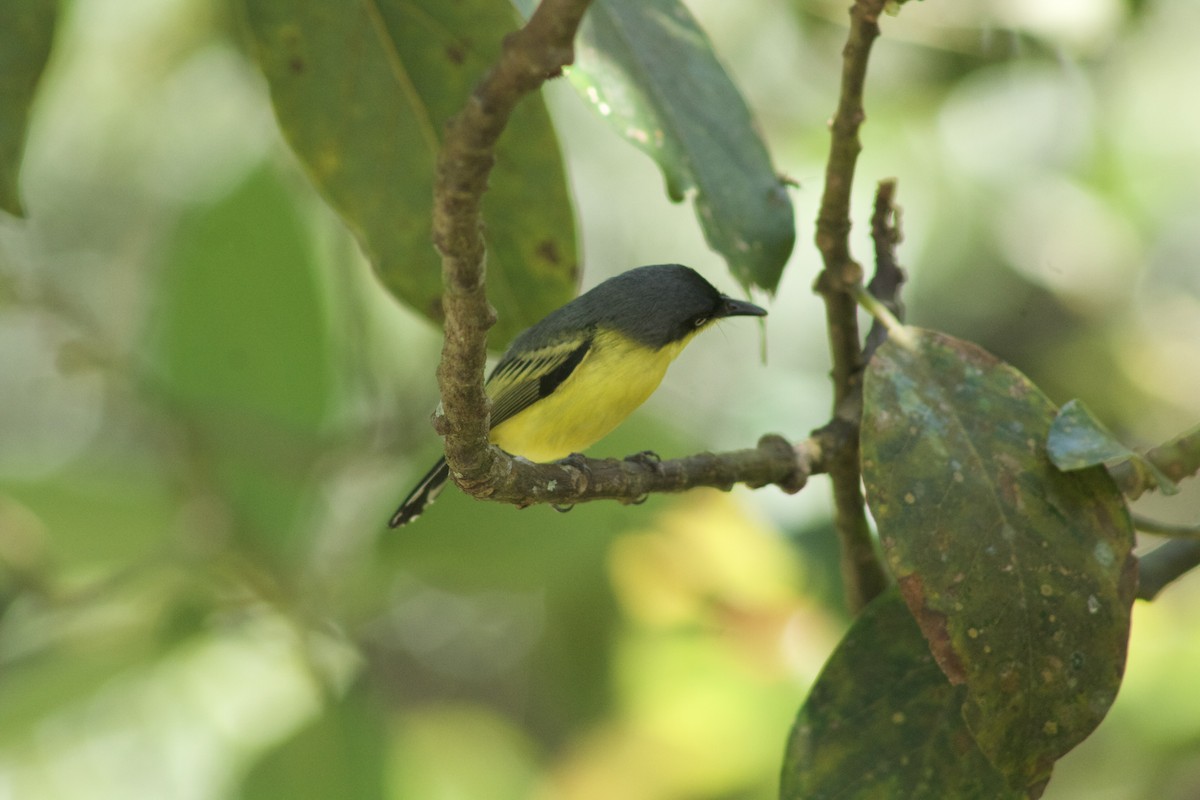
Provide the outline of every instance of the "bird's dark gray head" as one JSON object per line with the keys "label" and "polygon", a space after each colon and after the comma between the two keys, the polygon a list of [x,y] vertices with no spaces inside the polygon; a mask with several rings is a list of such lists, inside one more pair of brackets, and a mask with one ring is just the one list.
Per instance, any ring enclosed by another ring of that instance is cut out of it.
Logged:
{"label": "bird's dark gray head", "polygon": [[516,350],[539,346],[569,334],[600,328],[614,329],[650,348],[657,349],[686,337],[714,320],[731,316],[764,316],[767,312],[758,306],[725,296],[691,268],[676,264],[637,267],[607,280],[550,314],[521,335],[509,350]]}

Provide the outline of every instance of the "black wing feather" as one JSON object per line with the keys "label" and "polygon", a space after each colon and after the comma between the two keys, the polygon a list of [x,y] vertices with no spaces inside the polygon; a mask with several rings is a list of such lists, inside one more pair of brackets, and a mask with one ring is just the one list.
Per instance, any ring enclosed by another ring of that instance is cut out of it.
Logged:
{"label": "black wing feather", "polygon": [[535,351],[524,358],[511,358],[499,363],[488,380],[489,393],[492,397],[491,426],[494,428],[550,394],[570,376],[590,350],[592,339],[588,337],[572,347],[565,343],[546,350]]}

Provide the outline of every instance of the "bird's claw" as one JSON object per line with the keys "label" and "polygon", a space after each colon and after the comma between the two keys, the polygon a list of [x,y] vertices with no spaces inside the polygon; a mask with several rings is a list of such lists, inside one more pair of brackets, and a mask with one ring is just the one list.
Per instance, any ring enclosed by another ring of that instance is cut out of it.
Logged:
{"label": "bird's claw", "polygon": [[638,453],[627,456],[624,460],[628,462],[639,464],[650,467],[656,466],[662,462],[662,458],[656,453],[650,450],[646,450]]}

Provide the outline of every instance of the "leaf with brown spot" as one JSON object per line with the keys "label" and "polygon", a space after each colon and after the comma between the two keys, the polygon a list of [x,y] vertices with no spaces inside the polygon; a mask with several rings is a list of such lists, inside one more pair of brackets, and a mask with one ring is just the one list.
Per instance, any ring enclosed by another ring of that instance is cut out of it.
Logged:
{"label": "leaf with brown spot", "polygon": [[1127,510],[1110,476],[1100,466],[1066,473],[1051,465],[1045,445],[1056,408],[1025,376],[974,345],[934,332],[908,329],[908,344],[894,336],[878,350],[865,373],[862,442],[863,475],[888,564],[901,584],[921,587],[904,595],[935,651],[952,650],[966,679],[965,719],[982,750],[1015,788],[1044,782],[1056,760],[1085,738],[1103,718],[1116,695],[1124,665],[1133,592],[1129,580],[1133,534]]}
{"label": "leaf with brown spot", "polygon": [[959,712],[967,689],[951,685],[935,664],[921,633],[895,589],[877,598],[858,618],[823,669],[799,713],[790,735],[781,780],[781,800],[897,800],[1016,800],[1038,794],[1011,790],[975,744]]}
{"label": "leaf with brown spot", "polygon": [[[441,264],[432,244],[432,202],[435,161],[445,122],[462,108],[475,84],[499,54],[502,34],[515,28],[515,15],[504,0],[368,0],[358,3],[296,3],[285,0],[241,0],[255,52],[268,83],[279,126],[319,191],[354,233],[390,294],[437,322],[441,322]],[[489,190],[483,198],[489,299],[500,315],[490,341],[498,346],[575,295],[577,283],[575,221],[558,143],[541,96],[530,96],[517,107],[498,146]],[[552,241],[559,258],[549,261],[538,244]]]}

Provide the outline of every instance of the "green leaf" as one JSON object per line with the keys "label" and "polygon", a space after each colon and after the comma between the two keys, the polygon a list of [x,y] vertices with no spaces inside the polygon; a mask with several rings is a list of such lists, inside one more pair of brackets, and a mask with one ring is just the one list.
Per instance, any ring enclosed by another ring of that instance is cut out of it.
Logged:
{"label": "green leaf", "polygon": [[825,666],[798,715],[788,743],[781,784],[781,800],[865,800],[903,798],[907,800],[1006,800],[1026,797],[1026,793],[1007,790],[1003,776],[994,769],[975,744],[960,714],[966,689],[951,685],[934,661],[921,633],[896,589],[881,595],[861,614]]}
{"label": "green leaf", "polygon": [[389,796],[386,777],[388,729],[380,698],[372,698],[365,687],[357,686],[325,711],[322,716],[263,758],[252,768],[242,784],[239,796],[245,800],[288,798],[292,800],[326,800],[330,798],[353,798],[357,800],[383,800]]}
{"label": "green leaf", "polygon": [[[440,261],[432,246],[431,213],[435,162],[444,123],[463,107],[474,85],[498,55],[502,35],[515,26],[510,7],[501,0],[446,3],[441,0],[368,0],[350,5],[282,0],[243,0],[248,25],[283,133],[319,190],[354,232],[389,292],[435,321],[442,319]],[[517,108],[498,147],[496,164],[483,205],[486,227],[489,298],[500,314],[492,343],[501,344],[575,295],[577,269],[573,211],[556,139],[541,97],[529,97]]]}
{"label": "green leaf", "polygon": [[334,375],[332,310],[318,262],[313,255],[293,196],[272,172],[261,169],[225,198],[184,218],[176,234],[147,335],[158,387],[187,428],[192,456],[232,509],[238,529],[270,553],[290,556],[304,546],[296,530],[306,530],[315,496],[313,465],[327,446],[325,428],[341,397]]}
{"label": "green leaf", "polygon": [[938,333],[908,329],[909,337],[891,337],[870,362],[864,383],[863,474],[888,563],[943,672],[967,689],[963,714],[981,749],[1015,788],[1044,782],[1055,760],[1084,739],[1100,722],[1115,697],[1123,671],[1136,574],[1131,523],[1125,505],[1110,476],[1100,467],[1066,473],[1052,467],[1044,447],[1055,410],[1047,398],[1020,373],[974,345]]}
{"label": "green leaf", "polygon": [[[565,72],[576,89],[618,132],[656,161],[664,173],[668,195],[677,202],[694,189],[696,211],[709,246],[725,258],[734,276],[746,287],[756,286],[774,292],[795,242],[794,213],[785,184],[776,173],[744,99],[715,56],[709,39],[679,0],[596,0],[585,16],[576,49],[576,62]],[[531,0],[514,0],[527,16],[532,8]]]}
{"label": "green leaf", "polygon": [[24,210],[20,200],[18,180],[30,112],[37,86],[48,60],[52,44],[58,0],[13,0],[0,4],[0,209],[17,216],[24,216]]}
{"label": "green leaf", "polygon": [[1179,487],[1149,460],[1122,443],[1097,420],[1080,400],[1071,400],[1062,407],[1054,421],[1047,440],[1048,453],[1055,466],[1064,471],[1078,470],[1101,465],[1109,467],[1128,462],[1141,486],[1157,488],[1166,495],[1178,494]]}

